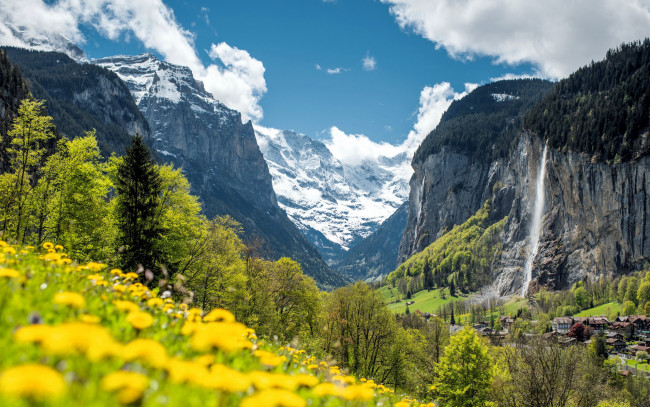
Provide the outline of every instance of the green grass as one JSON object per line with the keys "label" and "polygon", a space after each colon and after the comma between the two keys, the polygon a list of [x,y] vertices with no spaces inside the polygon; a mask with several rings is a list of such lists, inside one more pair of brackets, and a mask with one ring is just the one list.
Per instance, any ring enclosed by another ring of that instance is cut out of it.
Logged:
{"label": "green grass", "polygon": [[639,370],[644,370],[642,371],[650,372],[650,365],[647,363],[642,363],[638,361],[634,360],[631,360],[627,359],[625,361],[627,365],[635,368]]}
{"label": "green grass", "polygon": [[467,299],[467,296],[450,297],[447,290],[447,294],[445,299],[441,298],[441,290],[437,289],[429,291],[425,290],[419,292],[412,296],[410,300],[403,299],[396,303],[398,292],[396,288],[392,289],[392,294],[387,285],[379,289],[382,294],[389,310],[395,313],[406,313],[406,301],[415,301],[415,303],[409,306],[411,312],[418,310],[422,312],[437,313],[440,307],[453,301],[462,301]]}
{"label": "green grass", "polygon": [[579,317],[601,316],[603,315],[608,317],[613,314],[620,313],[622,309],[622,305],[617,302],[611,302],[605,304],[584,310],[574,315],[574,316]]}

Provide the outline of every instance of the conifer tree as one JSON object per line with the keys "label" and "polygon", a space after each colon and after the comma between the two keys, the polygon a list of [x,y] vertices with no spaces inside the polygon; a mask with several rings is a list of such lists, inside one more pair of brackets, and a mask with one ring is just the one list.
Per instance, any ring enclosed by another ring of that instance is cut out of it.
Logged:
{"label": "conifer tree", "polygon": [[152,270],[156,274],[156,261],[159,257],[156,248],[161,232],[160,221],[157,215],[157,210],[161,192],[161,180],[158,169],[153,160],[149,150],[140,135],[136,135],[127,149],[123,161],[118,165],[115,187],[117,195],[116,200],[116,216],[118,228],[118,246],[121,252],[120,259],[120,264],[123,269],[133,271],[141,265],[146,269]]}

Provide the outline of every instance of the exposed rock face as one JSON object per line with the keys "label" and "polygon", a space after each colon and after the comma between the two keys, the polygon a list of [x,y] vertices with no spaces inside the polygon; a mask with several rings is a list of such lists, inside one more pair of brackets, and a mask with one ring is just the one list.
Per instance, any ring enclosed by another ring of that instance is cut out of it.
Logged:
{"label": "exposed rock face", "polygon": [[414,163],[414,174],[410,182],[409,208],[407,222],[401,241],[399,250],[398,263],[401,263],[413,254],[417,253],[439,238],[445,231],[458,224],[462,223],[480,208],[484,200],[484,191],[488,173],[488,166],[480,162],[471,162],[470,158],[463,154],[453,152],[444,147],[441,152],[429,156],[424,163]]}
{"label": "exposed rock face", "polygon": [[328,288],[341,285],[346,281],[326,265],[315,248],[308,242],[278,205],[267,165],[257,143],[251,122],[243,123],[239,112],[228,108],[205,91],[202,84],[194,79],[190,69],[160,61],[150,53],[136,56],[118,56],[92,61],[96,64],[116,72],[128,86],[140,109],[151,126],[153,137],[153,146],[161,158],[182,167],[192,186],[192,192],[201,198],[204,213],[209,217],[226,214],[233,217],[243,225],[247,240],[262,240],[261,255],[274,259],[284,256],[291,257],[301,263],[305,272],[315,278],[321,287]]}
{"label": "exposed rock face", "polygon": [[[650,158],[614,165],[593,162],[585,155],[569,152],[560,152],[549,148],[546,167],[544,215],[538,253],[533,262],[531,290],[544,286],[554,289],[566,288],[583,278],[594,278],[606,274],[623,273],[639,267],[650,258],[650,196]],[[424,164],[416,166],[411,185],[411,198],[407,227],[404,232],[400,249],[401,259],[419,251],[441,234],[448,225],[461,223],[476,212],[485,199],[493,199],[493,218],[496,220],[508,215],[502,238],[505,246],[493,263],[494,283],[493,288],[501,294],[518,293],[521,289],[524,264],[529,251],[529,232],[536,180],[543,148],[542,140],[532,135],[522,132],[514,153],[507,159],[494,160],[487,166],[469,160],[466,156],[446,150],[428,157]]]}

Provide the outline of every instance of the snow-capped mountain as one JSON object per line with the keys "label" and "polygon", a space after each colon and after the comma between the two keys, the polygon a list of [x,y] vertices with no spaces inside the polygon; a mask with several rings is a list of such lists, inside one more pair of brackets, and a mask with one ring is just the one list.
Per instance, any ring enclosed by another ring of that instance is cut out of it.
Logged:
{"label": "snow-capped mountain", "polygon": [[73,41],[61,34],[53,33],[46,35],[42,33],[31,30],[27,27],[16,25],[6,19],[0,23],[0,44],[7,46],[11,46],[41,51],[52,51],[61,52],[78,62],[87,62],[86,55]]}
{"label": "snow-capped mountain", "polygon": [[365,161],[355,165],[343,163],[333,155],[325,143],[291,131],[269,129],[257,126],[256,131],[257,141],[269,167],[279,204],[289,216],[330,263],[336,263],[336,258],[360,240],[368,236],[401,205],[405,202],[408,196],[408,179],[410,175],[410,157],[405,152],[392,157],[381,157],[376,161]]}
{"label": "snow-capped mountain", "polygon": [[321,287],[330,288],[344,284],[345,280],[325,264],[318,252],[300,232],[278,205],[267,164],[258,146],[251,122],[243,123],[239,112],[226,107],[205,90],[202,83],[194,79],[191,69],[161,61],[150,53],[134,56],[117,56],[91,61],[114,72],[126,83],[142,113],[150,124],[153,138],[153,146],[165,160],[173,162],[176,167],[182,167],[191,184],[193,193],[201,198],[204,213],[209,217],[228,214],[241,223],[248,239],[262,242],[261,250],[269,258],[291,257],[301,263],[306,273],[314,277]]}

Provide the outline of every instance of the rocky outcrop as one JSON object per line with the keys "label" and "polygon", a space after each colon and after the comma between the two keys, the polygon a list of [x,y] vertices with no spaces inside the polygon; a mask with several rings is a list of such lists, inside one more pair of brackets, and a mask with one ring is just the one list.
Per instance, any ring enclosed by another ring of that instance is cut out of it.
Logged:
{"label": "rocky outcrop", "polygon": [[[531,289],[535,290],[543,286],[561,290],[582,279],[624,273],[641,267],[650,257],[650,158],[645,157],[638,160],[619,164],[594,163],[584,154],[557,151],[549,148],[546,166],[544,213],[538,251],[533,262]],[[525,263],[530,248],[529,233],[536,180],[543,148],[543,140],[523,131],[510,157],[491,161],[487,165],[471,161],[461,154],[445,150],[428,157],[424,163],[415,167],[407,227],[404,232],[400,255],[406,256],[420,250],[444,231],[451,224],[460,224],[474,213],[487,198],[493,201],[492,217],[496,220],[508,215],[508,219],[502,235],[503,247],[493,263],[493,289],[501,294],[520,293]]]}

